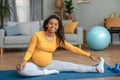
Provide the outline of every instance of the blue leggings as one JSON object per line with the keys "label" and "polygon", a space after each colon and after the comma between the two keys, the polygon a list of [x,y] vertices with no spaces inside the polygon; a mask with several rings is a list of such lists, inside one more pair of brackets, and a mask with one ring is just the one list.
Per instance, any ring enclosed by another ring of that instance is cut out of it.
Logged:
{"label": "blue leggings", "polygon": [[91,66],[79,64],[71,63],[72,62],[67,62],[55,60],[54,60],[50,63],[52,64],[48,64],[50,65],[44,67],[40,67],[35,64],[31,62],[27,62],[26,66],[25,67],[22,71],[18,72],[20,75],[25,76],[33,76],[46,75],[44,73],[44,69],[51,70],[66,71],[82,72],[97,72],[96,67],[97,66]]}

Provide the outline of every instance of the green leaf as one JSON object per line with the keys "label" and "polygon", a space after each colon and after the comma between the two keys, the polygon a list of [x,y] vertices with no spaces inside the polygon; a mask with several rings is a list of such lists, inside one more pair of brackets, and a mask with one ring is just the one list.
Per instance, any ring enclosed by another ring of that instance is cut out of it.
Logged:
{"label": "green leaf", "polygon": [[1,25],[0,26],[3,27],[4,23],[4,18],[10,17],[11,13],[11,11],[8,0],[0,0],[0,17]]}
{"label": "green leaf", "polygon": [[73,11],[72,10],[74,9],[73,5],[72,0],[64,0],[67,13],[71,14]]}

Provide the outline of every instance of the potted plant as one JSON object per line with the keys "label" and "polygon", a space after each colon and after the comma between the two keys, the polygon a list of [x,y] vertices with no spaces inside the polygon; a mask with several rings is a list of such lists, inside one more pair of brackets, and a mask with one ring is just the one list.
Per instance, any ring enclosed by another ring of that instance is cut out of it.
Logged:
{"label": "potted plant", "polygon": [[74,9],[72,0],[64,0],[66,9],[65,13],[66,11],[66,17],[67,15],[66,19],[72,19],[71,13],[73,12],[73,8]]}
{"label": "potted plant", "polygon": [[10,0],[0,0],[0,19],[1,23],[0,28],[3,28],[4,26],[4,19],[8,17],[10,17],[10,12],[11,14],[10,9],[9,2],[8,1]]}

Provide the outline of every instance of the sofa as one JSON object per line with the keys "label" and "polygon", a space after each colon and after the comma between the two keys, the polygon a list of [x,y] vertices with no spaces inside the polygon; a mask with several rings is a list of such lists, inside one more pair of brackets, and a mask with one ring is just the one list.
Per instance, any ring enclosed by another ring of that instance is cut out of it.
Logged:
{"label": "sofa", "polygon": [[[25,22],[18,22],[20,23],[16,22],[7,22],[4,28],[5,29],[0,29],[0,50],[1,50],[0,52],[3,53],[3,49],[6,48],[27,48],[29,43],[30,39],[34,32],[38,31],[42,29],[43,21],[42,19],[41,21]],[[65,37],[67,41],[74,45],[79,45],[83,44],[83,29],[84,28],[80,27],[77,26],[74,33],[75,34],[65,33]],[[64,26],[66,22],[71,21],[72,20],[62,20],[63,24]],[[18,28],[16,27],[21,26]],[[12,32],[9,32],[10,31]],[[20,31],[22,32],[19,32]]]}

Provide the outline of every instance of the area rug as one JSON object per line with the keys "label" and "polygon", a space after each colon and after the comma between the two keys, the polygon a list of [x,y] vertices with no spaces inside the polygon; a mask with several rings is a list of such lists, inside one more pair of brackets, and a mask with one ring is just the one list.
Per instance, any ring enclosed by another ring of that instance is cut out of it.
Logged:
{"label": "area rug", "polygon": [[101,74],[97,73],[83,73],[69,72],[62,72],[59,74],[55,74],[42,76],[32,77],[21,77],[20,74],[19,76],[15,70],[0,70],[0,80],[71,80],[78,79],[93,78],[98,78],[109,77],[120,76],[120,73],[116,73],[112,72],[107,69],[109,67],[106,63],[105,66],[105,73]]}

